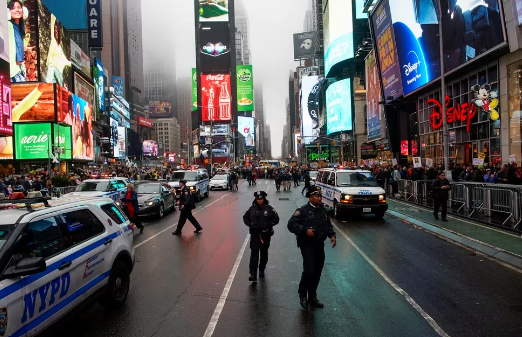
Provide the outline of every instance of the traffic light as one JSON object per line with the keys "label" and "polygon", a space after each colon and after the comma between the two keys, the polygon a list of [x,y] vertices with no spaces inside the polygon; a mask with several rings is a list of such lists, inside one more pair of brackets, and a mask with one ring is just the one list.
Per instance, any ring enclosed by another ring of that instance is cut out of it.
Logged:
{"label": "traffic light", "polygon": [[333,144],[333,146],[336,146],[336,141],[334,139]]}
{"label": "traffic light", "polygon": [[318,141],[316,144],[319,149],[320,147],[320,143]]}

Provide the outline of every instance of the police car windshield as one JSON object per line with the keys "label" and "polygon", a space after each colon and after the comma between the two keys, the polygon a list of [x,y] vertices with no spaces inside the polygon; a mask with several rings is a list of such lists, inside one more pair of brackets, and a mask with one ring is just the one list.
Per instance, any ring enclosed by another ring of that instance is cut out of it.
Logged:
{"label": "police car windshield", "polygon": [[187,172],[174,172],[172,178],[171,176],[171,180],[178,180],[183,179],[189,181],[195,181],[197,176],[197,172],[189,171]]}
{"label": "police car windshield", "polygon": [[11,235],[14,229],[14,226],[10,225],[1,225],[0,228],[0,249],[2,249],[4,245],[7,241]]}
{"label": "police car windshield", "polygon": [[316,177],[318,172],[316,171],[311,171],[310,170],[309,175],[311,178],[315,178]]}
{"label": "police car windshield", "polygon": [[337,172],[337,186],[352,187],[372,187],[377,186],[370,172]]}
{"label": "police car windshield", "polygon": [[139,194],[159,194],[159,190],[160,190],[159,186],[161,185],[157,184],[138,184],[134,186],[134,188],[135,192]]}
{"label": "police car windshield", "polygon": [[216,175],[211,179],[216,180],[227,180],[227,175]]}
{"label": "police car windshield", "polygon": [[76,188],[76,192],[89,192],[94,191],[105,192],[108,190],[108,186],[109,182],[107,181],[84,181]]}

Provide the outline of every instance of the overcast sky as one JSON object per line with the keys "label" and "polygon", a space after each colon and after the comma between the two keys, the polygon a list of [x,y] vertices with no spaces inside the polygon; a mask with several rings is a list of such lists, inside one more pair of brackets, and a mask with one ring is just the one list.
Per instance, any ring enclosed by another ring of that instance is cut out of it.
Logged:
{"label": "overcast sky", "polygon": [[[242,0],[249,16],[250,30],[250,45],[255,82],[262,82],[264,93],[264,107],[267,123],[271,126],[272,156],[280,156],[283,130],[284,116],[286,109],[286,99],[288,95],[288,85],[289,71],[298,65],[293,59],[293,33],[302,31],[306,8],[310,7],[311,0]],[[191,77],[191,68],[195,66],[194,6],[192,0],[157,0],[153,2],[142,0],[144,57],[147,58],[151,53],[163,55],[166,62],[171,62],[174,58],[178,78]]]}

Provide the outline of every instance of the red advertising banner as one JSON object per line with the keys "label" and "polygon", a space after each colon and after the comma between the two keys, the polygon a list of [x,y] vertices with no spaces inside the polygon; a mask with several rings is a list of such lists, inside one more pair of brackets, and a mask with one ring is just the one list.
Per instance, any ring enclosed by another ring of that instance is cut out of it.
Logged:
{"label": "red advertising banner", "polygon": [[137,116],[136,119],[137,120],[139,125],[145,126],[148,127],[152,127],[152,121],[149,119],[148,119],[141,117]]}
{"label": "red advertising banner", "polygon": [[230,76],[229,74],[209,74],[201,76],[202,104],[202,116],[203,121],[231,121],[232,117],[231,115]]}

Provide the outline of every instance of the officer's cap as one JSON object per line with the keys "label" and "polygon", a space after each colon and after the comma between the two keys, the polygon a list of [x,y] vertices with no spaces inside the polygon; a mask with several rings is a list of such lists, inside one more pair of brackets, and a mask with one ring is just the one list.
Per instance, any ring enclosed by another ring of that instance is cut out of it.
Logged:
{"label": "officer's cap", "polygon": [[268,194],[264,191],[256,191],[254,194],[255,198],[258,199],[265,199],[267,195]]}
{"label": "officer's cap", "polygon": [[188,182],[184,179],[180,179],[179,182],[180,183],[186,184]]}
{"label": "officer's cap", "polygon": [[317,186],[311,186],[308,190],[306,194],[306,197],[309,198],[313,195],[321,195],[321,188]]}

